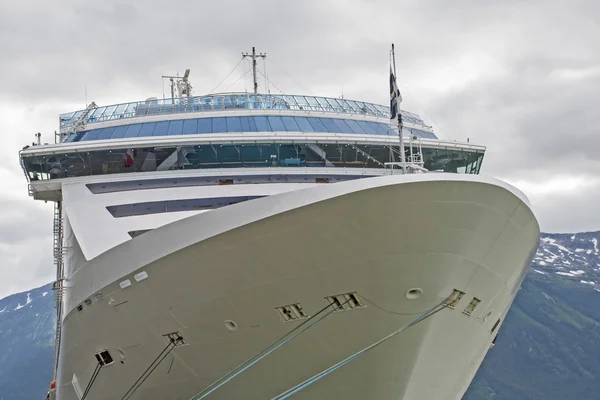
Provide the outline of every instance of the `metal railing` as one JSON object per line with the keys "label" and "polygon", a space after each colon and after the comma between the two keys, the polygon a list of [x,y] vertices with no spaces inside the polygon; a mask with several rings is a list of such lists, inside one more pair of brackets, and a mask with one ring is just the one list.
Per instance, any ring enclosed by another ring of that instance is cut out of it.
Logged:
{"label": "metal railing", "polygon": [[[91,112],[87,109],[59,115],[60,128],[68,128],[79,122],[83,124],[148,115],[182,113],[204,111],[217,111],[229,109],[292,110],[319,111],[365,115],[385,118],[389,118],[389,107],[363,102],[337,98],[291,95],[254,94],[242,93],[230,93],[171,99],[161,99],[151,98],[141,101],[98,107]],[[425,126],[421,119],[418,115],[402,110],[403,120]]]}

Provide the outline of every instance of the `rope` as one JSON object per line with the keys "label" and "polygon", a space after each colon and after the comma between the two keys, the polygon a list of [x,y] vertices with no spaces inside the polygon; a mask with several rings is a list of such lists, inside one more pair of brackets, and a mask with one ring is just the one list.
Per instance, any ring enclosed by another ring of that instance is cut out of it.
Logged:
{"label": "rope", "polygon": [[431,316],[448,306],[449,298],[445,298],[442,302],[428,310],[410,322],[394,331],[388,335],[341,361],[328,368],[299,384],[272,398],[271,400],[282,400],[287,399],[300,391],[304,389],[338,369],[358,358],[369,351],[388,340],[399,333],[413,326]]}
{"label": "rope", "polygon": [[91,377],[81,398],[81,400],[85,400],[95,381],[103,365],[102,365],[98,362]]}
{"label": "rope", "polygon": [[[334,308],[332,303],[323,308],[314,315],[292,330],[272,343],[264,349],[239,365],[228,373],[217,380],[189,400],[202,400],[215,391],[273,352],[321,321],[332,313],[341,308],[350,301],[350,299]],[[331,310],[310,324],[312,320],[331,307]]]}
{"label": "rope", "polygon": [[242,58],[235,66],[220,83],[216,86],[210,91],[208,93],[210,94],[215,92],[215,91],[224,81],[228,79],[231,74],[236,70],[239,65],[243,62],[244,58]]}
{"label": "rope", "polygon": [[176,346],[176,341],[172,339],[169,343],[154,360],[124,395],[121,400],[126,400],[130,398],[135,392],[145,381],[160,364],[169,354]]}

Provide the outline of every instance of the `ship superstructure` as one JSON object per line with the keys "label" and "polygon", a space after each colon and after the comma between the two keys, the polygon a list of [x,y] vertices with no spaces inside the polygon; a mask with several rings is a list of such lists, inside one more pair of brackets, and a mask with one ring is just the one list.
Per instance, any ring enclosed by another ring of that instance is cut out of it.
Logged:
{"label": "ship superstructure", "polygon": [[[439,139],[417,114],[402,111],[402,147],[388,107],[349,99],[279,94],[248,93],[227,93],[192,96],[188,70],[183,78],[171,77],[172,97],[104,106],[91,103],[85,110],[60,115],[59,143],[23,148],[20,160],[29,180],[30,194],[36,199],[56,202],[55,229],[56,290],[58,301],[57,390],[58,400],[287,398],[279,395],[385,337],[440,304],[444,308],[362,356],[294,393],[294,399],[453,399],[461,397],[495,337],[537,247],[540,229],[523,193],[503,182],[479,175],[485,150],[483,146]],[[245,368],[239,366],[302,325],[311,327]]]}

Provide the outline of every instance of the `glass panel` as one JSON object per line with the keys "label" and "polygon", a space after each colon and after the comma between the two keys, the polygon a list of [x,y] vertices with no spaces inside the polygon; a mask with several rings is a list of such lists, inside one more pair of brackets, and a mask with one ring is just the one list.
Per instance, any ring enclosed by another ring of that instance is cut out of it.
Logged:
{"label": "glass panel", "polygon": [[213,133],[220,133],[227,132],[227,128],[226,121],[225,117],[216,117],[218,118],[213,118]]}
{"label": "glass panel", "polygon": [[153,135],[153,132],[155,128],[156,123],[152,122],[150,123],[146,123],[142,124],[142,127],[139,134],[140,137],[151,136]]}
{"label": "glass panel", "polygon": [[127,104],[121,104],[119,105],[118,105],[114,113],[113,114],[113,118],[115,117],[119,118],[123,113],[125,110],[127,106]]}
{"label": "glass panel", "polygon": [[336,99],[337,102],[341,105],[342,109],[342,110],[347,111],[352,111],[352,109],[350,105],[349,105],[345,99]]}
{"label": "glass panel", "polygon": [[284,116],[282,116],[281,119],[282,120],[285,127],[285,130],[290,131],[300,131],[300,129],[296,122],[295,123],[294,117]]}
{"label": "glass panel", "polygon": [[305,117],[293,117],[295,120],[301,132],[313,132],[315,131],[311,124],[310,124],[308,119]]}
{"label": "glass panel", "polygon": [[196,119],[188,119],[184,120],[183,125],[182,134],[196,134],[198,131],[198,120]]}
{"label": "glass panel", "polygon": [[137,107],[137,103],[129,103],[127,108],[125,112],[124,113],[126,117],[130,117],[134,115]]}
{"label": "glass panel", "polygon": [[168,130],[168,135],[178,135],[182,134],[183,124],[184,120],[174,120],[170,122]]}
{"label": "glass panel", "polygon": [[116,105],[111,106],[107,107],[102,117],[101,118],[102,120],[106,120],[110,119],[112,115],[116,108]]}
{"label": "glass panel", "polygon": [[[82,135],[80,139],[82,141],[95,140],[99,139],[99,137],[103,129],[95,129],[90,131],[89,131]],[[75,141],[75,137],[71,138],[68,138],[72,140],[70,141]],[[71,135],[74,136],[76,135]]]}
{"label": "glass panel", "polygon": [[309,117],[307,119],[313,128],[315,132],[329,132],[323,123],[321,118],[317,118]]}
{"label": "glass panel", "polygon": [[227,126],[227,131],[230,132],[242,132],[242,128],[240,120],[240,117],[228,117],[226,118]]}
{"label": "glass panel", "polygon": [[356,121],[352,120],[345,120],[346,123],[350,128],[352,132],[352,133],[359,134],[365,134],[364,130],[360,127]]}
{"label": "glass panel", "polygon": [[340,119],[333,119],[333,121],[336,125],[341,133],[352,134],[353,132],[349,126],[348,126],[344,120]]}
{"label": "glass panel", "polygon": [[124,138],[128,128],[128,126],[126,125],[124,126],[120,126],[116,127],[111,137],[111,139],[120,138]]}
{"label": "glass panel", "polygon": [[298,107],[296,101],[293,97],[294,96],[284,96],[284,98],[286,102],[286,108],[291,109],[298,109]]}
{"label": "glass panel", "polygon": [[153,133],[153,136],[166,136],[168,133],[169,125],[170,121],[160,121],[162,122],[157,122]]}
{"label": "glass panel", "polygon": [[321,121],[327,130],[327,132],[334,133],[338,133],[339,129],[332,119],[328,118],[320,118]]}
{"label": "glass panel", "polygon": [[212,133],[212,118],[200,118],[199,120],[198,118],[197,128],[197,132],[200,133]]}
{"label": "glass panel", "polygon": [[268,116],[267,118],[270,125],[273,131],[285,131],[286,129],[281,118],[282,117],[274,116]]}
{"label": "glass panel", "polygon": [[256,127],[258,132],[266,132],[271,131],[271,128],[266,117],[262,117],[258,116],[259,117],[253,117],[255,122]]}
{"label": "glass panel", "polygon": [[356,121],[359,126],[363,129],[366,134],[377,134],[376,130],[373,127],[369,122],[365,121]]}
{"label": "glass panel", "polygon": [[253,118],[251,117],[240,117],[241,126],[242,132],[256,132],[257,130],[256,124]]}
{"label": "glass panel", "polygon": [[341,106],[336,100],[337,99],[327,98],[326,97],[326,101],[330,104],[330,106],[334,111],[338,112],[342,111],[342,107]]}
{"label": "glass panel", "polygon": [[298,104],[299,109],[304,109],[306,108],[308,104],[306,100],[303,96],[294,96],[294,100],[295,99],[297,104]]}
{"label": "glass panel", "polygon": [[134,124],[129,126],[125,135],[125,137],[136,137],[138,136],[142,126],[142,124]]}
{"label": "glass panel", "polygon": [[388,134],[387,129],[388,131],[388,126],[387,124],[371,122],[368,122],[373,128],[378,135],[385,135],[387,136]]}
{"label": "glass panel", "polygon": [[101,132],[94,138],[92,138],[88,139],[87,137],[83,140],[92,140],[96,139],[100,140],[105,139],[110,139],[112,136],[116,128],[114,127],[108,127],[110,128],[105,128],[101,130]]}
{"label": "glass panel", "polygon": [[333,111],[333,107],[327,102],[325,98],[317,97],[316,99],[319,103],[320,104],[322,109],[328,111]]}
{"label": "glass panel", "polygon": [[358,106],[354,101],[350,100],[345,100],[348,105],[349,105],[353,112],[354,111],[359,111],[359,107]]}
{"label": "glass panel", "polygon": [[317,110],[322,109],[316,100],[316,98],[310,96],[306,96],[306,98],[309,104],[313,110]]}

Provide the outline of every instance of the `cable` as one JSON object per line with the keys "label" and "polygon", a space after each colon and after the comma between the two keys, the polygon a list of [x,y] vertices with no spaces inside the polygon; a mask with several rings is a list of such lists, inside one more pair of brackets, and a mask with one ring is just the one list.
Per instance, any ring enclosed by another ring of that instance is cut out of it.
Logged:
{"label": "cable", "polygon": [[256,70],[264,77],[265,77],[266,80],[282,94],[284,94],[284,92],[280,89],[271,81],[259,70]]}
{"label": "cable", "polygon": [[266,93],[269,93],[267,76],[266,63],[266,57],[262,57],[263,63],[263,69],[265,72],[265,87]]}
{"label": "cable", "polygon": [[310,89],[296,80],[289,74],[281,68],[276,65],[276,64],[269,60],[269,64],[270,63],[287,77],[294,82],[294,83],[307,92],[306,94],[311,94],[312,92]]}
{"label": "cable", "polygon": [[227,87],[228,88],[225,88],[224,92],[227,92],[227,90],[241,79],[245,77],[247,74],[251,72],[251,70],[248,70],[248,71],[244,73],[245,74],[241,76]]}
{"label": "cable", "polygon": [[244,58],[242,58],[235,66],[220,83],[210,91],[209,90],[209,94],[214,93],[215,90],[236,70],[239,65],[243,62]]}
{"label": "cable", "polygon": [[121,400],[125,400],[131,397],[134,393],[144,382],[150,375],[160,364],[176,346],[177,344],[176,340],[171,339],[169,343],[161,352],[152,362],[148,367],[124,395]]}
{"label": "cable", "polygon": [[285,400],[338,369],[358,358],[367,352],[388,340],[399,333],[413,326],[440,311],[448,306],[449,297],[442,302],[423,313],[413,320],[399,328],[383,338],[375,342],[350,356],[345,359],[322,371],[301,383],[274,397],[270,400]]}
{"label": "cable", "polygon": [[[201,400],[215,391],[258,362],[299,335],[325,318],[334,312],[340,309],[351,300],[347,300],[336,307],[331,307],[335,304],[329,304],[320,310],[314,315],[292,330],[272,343],[264,349],[239,365],[228,373],[217,380],[189,400]],[[332,309],[314,322],[309,323],[320,314],[330,308]],[[304,328],[302,327],[309,324]],[[286,339],[289,335],[290,337]]]}
{"label": "cable", "polygon": [[98,362],[91,377],[81,398],[81,400],[85,400],[85,399],[92,387],[100,371],[103,366]]}

